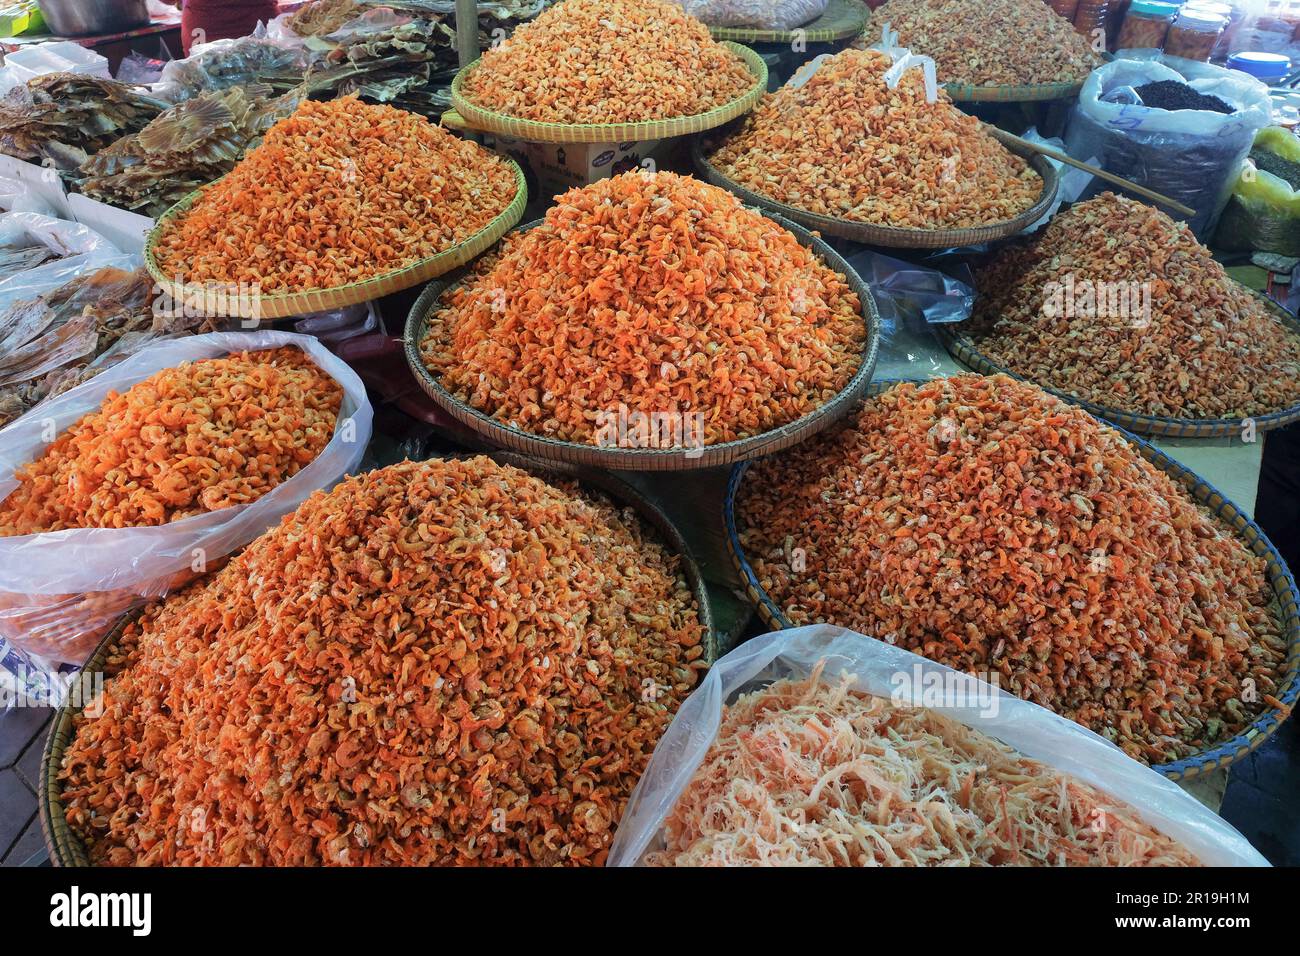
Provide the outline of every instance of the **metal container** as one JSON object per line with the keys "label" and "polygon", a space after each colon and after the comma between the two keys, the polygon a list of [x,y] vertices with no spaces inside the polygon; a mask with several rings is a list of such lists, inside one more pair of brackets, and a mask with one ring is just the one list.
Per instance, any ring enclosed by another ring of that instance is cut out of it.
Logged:
{"label": "metal container", "polygon": [[59,36],[82,36],[118,33],[148,24],[150,20],[146,0],[38,0],[38,6],[51,32]]}

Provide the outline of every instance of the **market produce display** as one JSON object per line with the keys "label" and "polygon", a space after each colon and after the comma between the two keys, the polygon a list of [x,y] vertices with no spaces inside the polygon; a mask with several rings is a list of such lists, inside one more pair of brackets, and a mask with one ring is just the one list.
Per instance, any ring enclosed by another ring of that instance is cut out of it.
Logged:
{"label": "market produce display", "polygon": [[517,30],[507,41],[486,52],[467,75],[462,92],[470,102],[483,109],[526,120],[568,124],[628,123],[692,116],[723,106],[751,90],[757,81],[739,56],[712,40],[706,27],[666,0],[563,0]]}
{"label": "market produce display", "polygon": [[695,684],[705,635],[677,560],[647,534],[634,514],[568,485],[554,484],[481,458],[403,463],[345,480],[330,493],[318,493],[210,578],[152,608],[127,628],[111,662],[101,717],[79,719],[60,772],[66,818],[100,864],[601,864],[632,788],[678,704]]}
{"label": "market produce display", "polygon": [[969,324],[962,327],[977,350],[1013,373],[1077,399],[1135,414],[1186,419],[1236,419],[1264,415],[1300,405],[1300,335],[1285,326],[1259,299],[1229,278],[1222,265],[1196,240],[1187,226],[1140,202],[1106,193],[1065,210],[1026,244],[1001,250],[975,275],[979,295]]}
{"label": "market produce display", "polygon": [[342,397],[341,387],[297,348],[286,348],[197,361],[156,373],[119,394],[110,392],[98,411],[85,416],[58,437],[39,458],[16,471],[17,486],[0,503],[0,536],[36,534],[72,528],[116,528],[160,525],[193,515],[254,501],[311,463],[331,439]]}
{"label": "market produce display", "polygon": [[1142,821],[1137,811],[1089,785],[1020,754],[983,733],[931,710],[893,705],[888,699],[852,691],[848,678],[837,685],[822,682],[820,665],[807,680],[781,679],[728,705],[713,745],[664,824],[666,846],[647,855],[645,863],[654,866],[1078,866],[1197,866],[1189,851]]}
{"label": "market produce display", "polygon": [[88,159],[79,169],[79,191],[93,198],[155,218],[196,189],[219,178],[231,170],[250,147],[276,120],[293,111],[300,98],[290,93],[273,101],[266,98],[270,88],[253,86],[201,93],[159,114],[139,133],[125,136]]}
{"label": "market produce display", "polygon": [[771,199],[820,215],[879,225],[935,229],[973,227],[1014,218],[1032,207],[1044,189],[1042,177],[985,131],[978,120],[957,110],[941,90],[937,102],[928,102],[921,70],[909,70],[893,89],[884,78],[894,59],[878,51],[846,50],[821,63],[814,74],[801,87],[788,84],[765,98],[739,129],[708,159],[728,179]]}
{"label": "market produce display", "polygon": [[898,33],[898,44],[935,60],[939,82],[969,86],[1024,86],[1080,83],[1102,60],[1072,24],[1052,11],[1042,0],[890,0],[872,11],[858,46],[879,43],[885,25]]}
{"label": "market produce display", "polygon": [[1003,376],[965,375],[918,384],[903,383],[867,399],[851,424],[752,466],[737,494],[736,517],[741,546],[764,589],[794,624],[825,622],[845,626],[963,671],[994,677],[1004,689],[1095,730],[1137,759],[1158,765],[1228,739],[1278,702],[1287,649],[1264,562],[1112,429],[1034,386]]}
{"label": "market produce display", "polygon": [[113,267],[107,267],[73,279],[50,292],[32,299],[21,300],[0,311],[0,429],[48,398],[68,390],[158,339],[213,329],[211,320],[177,310],[162,310],[153,308],[152,281],[143,270],[128,271]]}
{"label": "market produce display", "polygon": [[749,437],[794,421],[824,405],[846,386],[860,366],[867,333],[859,299],[846,282],[779,225],[742,205],[728,192],[675,173],[633,171],[562,194],[537,227],[514,234],[430,315],[420,354],[430,372],[459,400],[523,431],[575,443],[606,444],[605,424],[621,407],[643,416],[664,415],[700,423],[695,440],[706,445]]}
{"label": "market produce display", "polygon": [[26,84],[13,87],[0,100],[0,151],[21,159],[43,160],[60,170],[75,170],[89,157],[121,136],[139,131],[170,104],[141,90],[116,81],[72,73],[54,73],[35,77]]}
{"label": "market produce display", "polygon": [[335,288],[410,267],[475,235],[506,210],[517,192],[516,176],[509,162],[412,114],[346,97],[323,103],[304,101],[293,115],[276,123],[230,174],[204,190],[196,201],[160,232],[154,251],[158,267],[166,276],[182,276],[186,283],[245,283],[258,287],[262,294]]}

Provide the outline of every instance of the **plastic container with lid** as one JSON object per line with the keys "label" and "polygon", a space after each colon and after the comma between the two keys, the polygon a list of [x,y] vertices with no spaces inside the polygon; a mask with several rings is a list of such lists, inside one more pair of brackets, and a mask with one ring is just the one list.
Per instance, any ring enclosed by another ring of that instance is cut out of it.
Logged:
{"label": "plastic container with lid", "polygon": [[1096,29],[1104,31],[1107,13],[1111,0],[1079,0],[1073,20],[1076,31],[1091,40]]}
{"label": "plastic container with lid", "polygon": [[1178,13],[1178,4],[1161,2],[1154,0],[1133,0],[1125,16],[1117,42],[1117,49],[1162,49],[1171,25]]}
{"label": "plastic container with lid", "polygon": [[1217,13],[1194,8],[1183,8],[1169,30],[1164,46],[1165,54],[1203,62],[1208,62],[1228,22],[1226,18]]}
{"label": "plastic container with lid", "polygon": [[1241,71],[1255,77],[1266,84],[1276,84],[1288,75],[1291,69],[1291,61],[1286,55],[1262,52],[1239,52],[1231,55],[1227,62],[1228,68]]}
{"label": "plastic container with lid", "polygon": [[1059,15],[1073,23],[1079,4],[1079,0],[1046,0],[1049,7]]}

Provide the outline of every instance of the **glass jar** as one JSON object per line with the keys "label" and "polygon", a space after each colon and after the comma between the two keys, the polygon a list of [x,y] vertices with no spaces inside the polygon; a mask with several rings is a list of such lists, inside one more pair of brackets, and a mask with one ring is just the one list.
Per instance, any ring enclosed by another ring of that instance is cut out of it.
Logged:
{"label": "glass jar", "polygon": [[1079,0],[1046,0],[1047,4],[1052,10],[1065,19],[1073,23],[1077,9],[1079,4]]}
{"label": "glass jar", "polygon": [[1160,2],[1153,0],[1133,0],[1126,15],[1116,44],[1118,49],[1161,49],[1179,9],[1176,4]]}
{"label": "glass jar", "polygon": [[1076,31],[1091,40],[1095,31],[1100,30],[1104,31],[1107,11],[1111,0],[1079,0],[1073,21]]}
{"label": "glass jar", "polygon": [[1208,62],[1228,21],[1219,14],[1195,9],[1183,9],[1169,30],[1164,46],[1165,54],[1202,62]]}

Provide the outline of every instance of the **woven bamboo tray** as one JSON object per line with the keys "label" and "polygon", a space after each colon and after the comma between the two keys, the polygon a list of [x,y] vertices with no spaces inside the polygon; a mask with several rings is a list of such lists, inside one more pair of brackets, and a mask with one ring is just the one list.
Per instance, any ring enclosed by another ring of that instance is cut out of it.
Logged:
{"label": "woven bamboo tray", "polygon": [[527,185],[523,172],[512,159],[507,159],[515,173],[516,193],[510,204],[482,230],[457,245],[402,269],[391,271],[363,281],[335,287],[295,292],[210,299],[205,297],[202,282],[191,285],[175,282],[176,276],[167,276],[155,257],[155,249],[162,233],[198,199],[204,189],[197,190],[172,207],[161,217],[147,236],[144,254],[146,268],[161,288],[177,302],[195,301],[217,306],[210,314],[265,320],[323,312],[371,300],[414,286],[452,270],[471,260],[497,241],[522,218],[528,199]]}
{"label": "woven bamboo tray", "polygon": [[1075,99],[1081,90],[1084,80],[1072,83],[1060,83],[1017,86],[977,86],[954,83],[947,83],[942,85],[952,100],[960,102],[1000,102],[1004,103],[1049,101]]}
{"label": "woven bamboo tray", "polygon": [[[703,575],[681,533],[658,507],[629,484],[614,475],[595,469],[561,463],[545,462],[509,452],[497,452],[489,456],[495,461],[523,469],[544,479],[553,478],[576,481],[582,486],[602,493],[618,504],[632,507],[644,521],[654,529],[663,543],[680,559],[682,571],[696,603],[700,620],[705,629],[704,658],[711,666],[718,658],[718,639]],[[58,775],[66,749],[74,736],[73,721],[82,708],[78,706],[64,706],[57,710],[46,739],[39,771],[38,810],[44,838],[52,866],[89,866],[90,862],[84,844],[68,825],[61,800],[61,786]],[[102,640],[81,671],[84,676],[102,672],[108,654],[126,626],[139,617],[143,609],[138,609],[123,616]]]}
{"label": "woven bamboo tray", "polygon": [[523,119],[480,108],[465,97],[462,91],[467,77],[480,61],[470,64],[458,72],[452,83],[452,107],[467,127],[530,142],[595,144],[600,143],[621,143],[663,139],[695,133],[716,127],[749,112],[766,91],[768,76],[766,64],[756,52],[738,44],[726,42],[725,46],[744,60],[754,78],[754,84],[747,92],[728,103],[703,113],[667,119],[624,123],[582,124],[549,123]]}
{"label": "woven bamboo tray", "polygon": [[727,177],[708,158],[718,143],[704,141],[707,137],[697,137],[691,144],[692,161],[703,179],[736,195],[747,204],[769,209],[812,230],[866,244],[889,248],[930,249],[964,248],[1015,235],[1045,215],[1055,200],[1059,179],[1056,169],[1045,157],[1027,150],[1002,136],[997,129],[989,129],[1010,152],[1026,158],[1043,180],[1043,189],[1038,200],[1029,209],[1012,219],[971,228],[949,229],[919,229],[880,225],[827,216],[807,211],[752,191]]}
{"label": "woven bamboo tray", "polygon": [[[792,423],[750,438],[695,448],[610,448],[549,439],[508,425],[452,396],[429,370],[421,358],[420,345],[426,334],[427,320],[444,294],[466,277],[460,274],[428,285],[409,312],[404,335],[407,362],[420,386],[443,410],[494,445],[548,461],[621,470],[648,471],[676,471],[715,467],[765,455],[800,442],[834,423],[851,409],[870,381],[879,352],[879,314],[869,287],[843,258],[820,239],[778,215],[762,213],[791,232],[801,244],[816,253],[828,267],[843,275],[862,303],[867,335],[860,367],[845,388],[828,403]],[[543,220],[536,220],[519,228],[519,232],[534,228]]]}
{"label": "woven bamboo tray", "polygon": [[790,44],[797,40],[809,43],[829,43],[858,36],[863,32],[869,12],[863,0],[830,0],[822,15],[792,30],[771,30],[743,27],[708,26],[713,39],[733,41],[741,43],[771,43]]}
{"label": "woven bamboo tray", "polygon": [[[1276,696],[1286,709],[1271,708],[1233,738],[1186,758],[1152,767],[1159,772],[1175,780],[1187,780],[1226,768],[1258,748],[1279,727],[1300,695],[1300,600],[1295,581],[1286,564],[1260,528],[1217,489],[1149,443],[1123,429],[1116,428],[1144,458],[1184,488],[1195,501],[1220,519],[1252,552],[1265,560],[1267,578],[1277,600],[1288,647],[1281,686]],[[724,503],[724,520],[729,554],[744,583],[745,592],[763,620],[774,630],[795,627],[763,588],[740,543],[735,514],[735,501],[750,461],[732,467]],[[873,396],[899,383],[897,379],[874,382],[866,393]]]}
{"label": "woven bamboo tray", "polygon": [[[1092,414],[1124,429],[1143,435],[1170,438],[1190,438],[1241,437],[1247,419],[1183,419],[1137,414],[1096,404],[1038,382],[1032,382],[1060,399],[1083,408]],[[944,323],[935,327],[941,341],[955,360],[973,370],[985,374],[1003,373],[1023,381],[1033,381],[998,364],[979,350],[973,341],[957,327],[964,323]],[[1282,427],[1300,419],[1300,402],[1290,408],[1250,418],[1257,434]],[[1300,321],[1267,297],[1256,295],[1288,330],[1300,338]]]}

